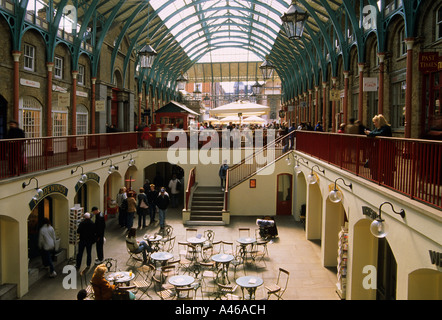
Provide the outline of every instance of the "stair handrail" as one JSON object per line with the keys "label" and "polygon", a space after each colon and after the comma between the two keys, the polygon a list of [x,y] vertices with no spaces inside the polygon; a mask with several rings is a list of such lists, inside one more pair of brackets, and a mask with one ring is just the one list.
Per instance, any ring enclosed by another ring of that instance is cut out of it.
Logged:
{"label": "stair handrail", "polygon": [[196,172],[196,167],[195,167],[191,169],[189,173],[189,179],[188,177],[187,187],[185,193],[186,198],[185,199],[185,210],[188,210],[189,208],[189,203],[191,192],[192,187],[195,185],[196,179],[196,175],[195,170]]}
{"label": "stair handrail", "polygon": [[229,170],[231,169],[227,169],[226,174],[225,188],[224,193],[224,198],[223,211],[225,211],[225,213],[228,209],[228,201],[229,183]]}
{"label": "stair handrail", "polygon": [[[230,190],[234,186],[243,181],[248,177],[257,172],[257,163],[252,160],[266,151],[267,151],[269,147],[273,147],[277,150],[284,150],[284,147],[288,145],[288,139],[295,135],[295,132],[289,132],[288,134],[279,137],[275,139],[271,142],[265,145],[261,148],[242,160],[237,164],[228,169],[228,173],[230,170],[230,174],[232,182],[230,186]],[[244,174],[242,169],[246,164],[250,164],[252,166]],[[280,155],[275,155],[275,159],[279,158],[283,154],[282,151]],[[240,170],[239,175],[235,172]],[[284,145],[283,141],[287,141],[287,143]],[[288,147],[286,152],[290,151]],[[280,142],[281,144],[280,148],[279,146]]]}

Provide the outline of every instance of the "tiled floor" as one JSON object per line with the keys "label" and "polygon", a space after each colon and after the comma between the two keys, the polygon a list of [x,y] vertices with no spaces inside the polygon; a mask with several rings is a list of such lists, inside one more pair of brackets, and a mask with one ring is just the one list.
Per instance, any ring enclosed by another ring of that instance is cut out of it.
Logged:
{"label": "tiled floor", "polygon": [[[306,240],[303,226],[292,217],[277,216],[275,219],[279,235],[268,247],[270,257],[266,261],[266,267],[257,269],[253,266],[247,268],[247,274],[258,274],[264,279],[264,285],[258,288],[256,295],[256,299],[262,299],[266,297],[265,285],[275,283],[279,266],[290,272],[290,278],[287,290],[284,295],[284,300],[338,300],[339,298],[335,291],[336,271],[322,267],[320,261],[320,243]],[[67,281],[66,274],[62,274],[62,266],[56,270],[58,274],[55,278],[45,277],[34,284],[22,299],[27,300],[75,300],[77,293],[81,287],[80,279],[77,279],[77,289],[64,289],[63,280]],[[131,268],[126,263],[128,256],[125,245],[125,231],[119,227],[117,218],[108,219],[106,233],[105,256],[116,258],[118,262],[118,269],[127,270]],[[253,232],[256,228],[256,217],[231,217],[231,223],[227,226],[196,226],[200,233],[207,229],[215,230],[215,240],[223,240],[236,242],[239,227],[249,227]],[[182,225],[180,209],[169,209],[166,221],[173,226],[177,241],[185,241],[185,232],[186,226]],[[158,226],[138,230],[137,236],[141,237],[145,233],[153,233],[159,230]],[[154,292],[152,287],[149,293],[154,299],[158,299]],[[93,268],[87,273],[87,281],[92,276]],[[92,260],[96,260],[95,247],[93,247]],[[241,296],[241,291],[238,287],[236,294]],[[178,254],[177,244],[174,252]],[[83,257],[83,268],[86,259]],[[137,219],[133,225],[137,227]],[[228,275],[233,277],[233,272]]]}

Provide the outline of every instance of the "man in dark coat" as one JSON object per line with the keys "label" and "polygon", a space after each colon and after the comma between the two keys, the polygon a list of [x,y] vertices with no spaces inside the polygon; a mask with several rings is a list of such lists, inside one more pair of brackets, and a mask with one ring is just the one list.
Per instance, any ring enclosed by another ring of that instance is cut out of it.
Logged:
{"label": "man in dark coat", "polygon": [[92,260],[91,253],[93,244],[96,240],[96,228],[94,223],[91,219],[90,213],[86,212],[84,215],[84,218],[80,223],[78,227],[77,232],[79,235],[78,253],[77,255],[76,268],[79,269],[81,265],[84,249],[86,249],[87,257],[87,268],[91,268],[90,267]]}
{"label": "man in dark coat", "polygon": [[166,192],[164,187],[162,187],[158,196],[156,200],[156,205],[157,205],[159,209],[159,213],[160,227],[162,229],[164,229],[165,225],[166,212],[170,202],[170,199],[168,193]]}
{"label": "man in dark coat", "polygon": [[[18,174],[21,172],[25,172],[24,151],[24,140],[18,140],[16,141],[10,141],[8,144],[8,159],[10,174],[13,175]],[[20,139],[25,138],[25,134],[23,130],[18,127],[18,123],[15,121],[11,121],[7,124],[9,124],[9,129],[6,136],[6,139]]]}
{"label": "man in dark coat", "polygon": [[104,258],[104,253],[103,249],[104,243],[104,236],[106,224],[104,215],[96,206],[92,207],[92,213],[93,213],[95,217],[96,241],[96,247],[97,259],[95,260],[95,264],[100,264],[103,262]]}
{"label": "man in dark coat", "polygon": [[158,196],[159,192],[155,189],[155,185],[154,184],[150,184],[149,189],[144,189],[149,191],[146,192],[146,194],[148,201],[148,206],[149,206],[148,210],[150,217],[150,224],[154,224],[155,222],[156,208],[156,200]]}

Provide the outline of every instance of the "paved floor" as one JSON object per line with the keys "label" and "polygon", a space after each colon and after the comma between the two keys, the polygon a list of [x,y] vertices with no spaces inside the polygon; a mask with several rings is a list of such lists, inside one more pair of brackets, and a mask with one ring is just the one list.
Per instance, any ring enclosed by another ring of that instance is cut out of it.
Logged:
{"label": "paved floor", "polygon": [[[265,285],[276,282],[278,268],[282,267],[290,272],[290,278],[287,290],[284,295],[284,300],[340,300],[335,291],[336,277],[336,270],[322,267],[320,261],[320,243],[305,240],[305,232],[301,223],[295,221],[293,217],[278,216],[275,218],[279,235],[272,243],[268,245],[269,255],[264,268],[248,267],[247,274],[258,274],[264,279],[264,285],[258,288],[256,295],[256,299],[262,299],[266,297]],[[57,269],[58,276],[54,278],[44,277],[33,285],[22,300],[75,300],[77,293],[81,287],[80,279],[77,279],[77,289],[64,289],[63,283],[66,279],[67,274],[62,273],[62,266]],[[105,252],[105,257],[111,257],[118,260],[118,269],[123,270],[131,269],[126,263],[128,256],[125,245],[125,231],[119,227],[117,218],[112,218],[107,221]],[[256,229],[256,217],[231,217],[231,223],[227,226],[197,226],[199,233],[203,233],[207,228],[215,231],[215,240],[222,240],[236,242],[239,227],[248,227],[252,230]],[[166,222],[173,226],[177,241],[185,241],[185,227],[181,221],[181,211],[177,209],[169,209]],[[158,225],[139,230],[137,236],[141,237],[145,233],[153,233],[159,230]],[[93,272],[93,268],[86,275],[89,282]],[[150,294],[154,299],[158,299],[152,288]],[[96,256],[94,247],[92,256],[94,261]],[[178,255],[178,248],[175,244],[175,254]],[[241,296],[241,290],[237,289],[236,294]],[[84,256],[82,269],[86,260]],[[136,219],[133,226],[137,226]]]}

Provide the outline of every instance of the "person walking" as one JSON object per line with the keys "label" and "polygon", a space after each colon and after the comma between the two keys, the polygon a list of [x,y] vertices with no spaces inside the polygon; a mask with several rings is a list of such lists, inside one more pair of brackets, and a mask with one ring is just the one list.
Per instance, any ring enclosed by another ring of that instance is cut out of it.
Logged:
{"label": "person walking", "polygon": [[89,270],[92,260],[91,254],[92,250],[92,246],[96,240],[96,228],[94,223],[91,219],[91,216],[89,212],[85,212],[83,219],[80,223],[78,227],[77,232],[79,235],[79,241],[77,259],[76,263],[76,267],[78,270],[81,266],[83,254],[86,248],[87,259],[86,263]]}
{"label": "person walking", "polygon": [[155,189],[155,184],[150,184],[150,188],[146,195],[148,200],[148,206],[149,206],[148,210],[150,218],[150,224],[154,224],[155,223],[156,207],[156,200],[158,196],[159,192]]}
{"label": "person walking", "polygon": [[173,174],[172,178],[169,182],[168,186],[171,193],[170,195],[171,205],[172,208],[176,208],[178,205],[178,194],[179,196],[181,182],[178,180],[176,174]]}
{"label": "person walking", "polygon": [[38,245],[41,251],[43,264],[45,267],[49,267],[49,272],[50,272],[49,276],[52,278],[56,276],[57,274],[54,267],[52,260],[52,254],[54,253],[55,249],[56,238],[54,229],[50,223],[49,218],[44,218],[42,227],[40,228],[39,233]]}
{"label": "person walking", "polygon": [[116,197],[116,201],[118,206],[119,218],[119,224],[122,228],[126,226],[127,214],[127,196],[126,189],[127,188],[124,187],[120,188],[119,192]]}
{"label": "person walking", "polygon": [[98,208],[94,206],[91,211],[95,218],[96,236],[97,236],[96,245],[96,249],[97,257],[95,261],[97,265],[102,263],[104,259],[104,236],[106,224],[104,215]]}
{"label": "person walking", "polygon": [[226,177],[227,171],[229,167],[227,164],[227,160],[224,160],[224,162],[221,166],[219,170],[219,174],[221,185],[222,190],[223,192],[225,187],[226,181]]}
{"label": "person walking", "polygon": [[164,229],[165,225],[166,213],[170,202],[170,198],[164,187],[162,187],[158,196],[156,200],[156,205],[158,206],[159,210],[160,230]]}
{"label": "person walking", "polygon": [[137,204],[138,224],[138,228],[145,228],[146,226],[146,216],[148,212],[148,208],[149,208],[147,196],[145,193],[145,189],[144,188],[140,188],[139,190],[139,194],[137,196],[138,204]]}
{"label": "person walking", "polygon": [[137,203],[135,197],[135,193],[132,191],[131,190],[128,194],[127,203],[127,214],[126,227],[128,232],[133,226],[134,217],[137,210]]}

